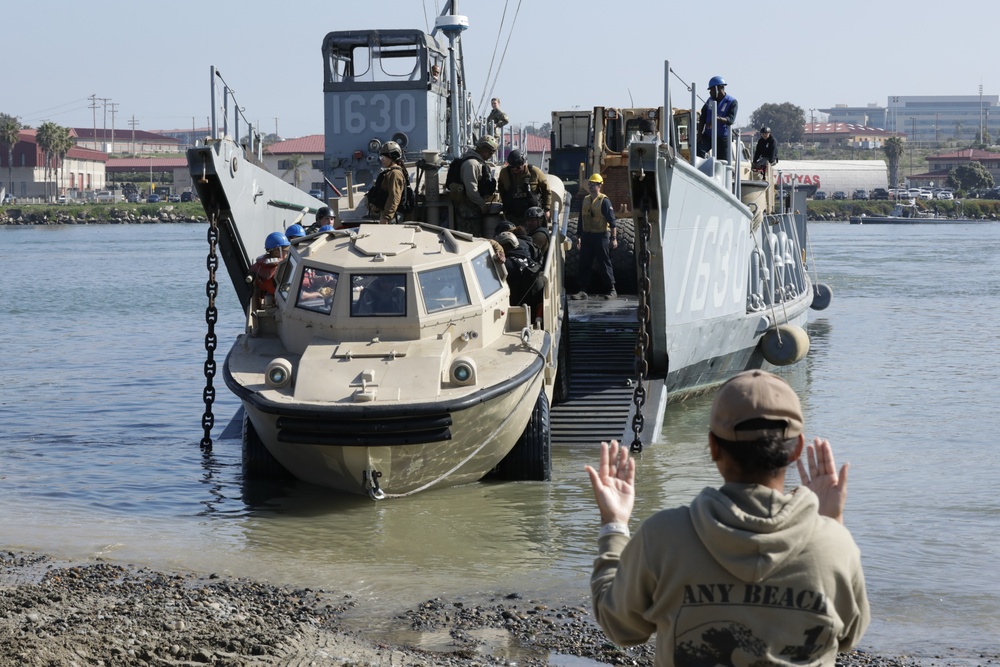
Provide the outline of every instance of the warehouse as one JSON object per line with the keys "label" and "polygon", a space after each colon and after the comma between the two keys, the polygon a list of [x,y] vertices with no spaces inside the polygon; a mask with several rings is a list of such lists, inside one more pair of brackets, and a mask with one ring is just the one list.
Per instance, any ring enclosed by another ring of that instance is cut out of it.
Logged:
{"label": "warehouse", "polygon": [[837,191],[845,192],[848,196],[856,190],[862,189],[870,193],[874,188],[888,188],[888,169],[884,160],[781,160],[774,167],[779,186],[791,187],[794,182],[796,189],[806,189],[810,197],[817,189],[826,192],[828,196]]}

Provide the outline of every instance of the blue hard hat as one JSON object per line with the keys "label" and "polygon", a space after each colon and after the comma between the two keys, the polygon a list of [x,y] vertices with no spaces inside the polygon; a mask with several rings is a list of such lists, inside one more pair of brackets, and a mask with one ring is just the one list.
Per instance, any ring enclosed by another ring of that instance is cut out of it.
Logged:
{"label": "blue hard hat", "polygon": [[334,231],[334,227],[333,226],[328,224],[329,225],[324,225],[319,228],[317,232],[323,232]]}
{"label": "blue hard hat", "polygon": [[726,86],[727,84],[722,76],[715,76],[710,79],[708,86],[709,88],[717,86]]}
{"label": "blue hard hat", "polygon": [[265,244],[265,249],[268,250],[278,247],[286,247],[291,244],[285,234],[281,232],[272,232],[266,237]]}
{"label": "blue hard hat", "polygon": [[288,239],[298,238],[306,235],[303,227],[299,224],[293,224],[286,229],[285,233]]}

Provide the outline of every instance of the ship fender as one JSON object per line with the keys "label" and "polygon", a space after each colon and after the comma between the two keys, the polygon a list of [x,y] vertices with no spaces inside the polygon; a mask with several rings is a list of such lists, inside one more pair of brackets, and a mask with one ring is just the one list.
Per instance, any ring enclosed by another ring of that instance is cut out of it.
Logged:
{"label": "ship fender", "polygon": [[785,324],[768,330],[761,338],[758,344],[759,350],[766,361],[775,366],[784,366],[796,363],[805,357],[809,351],[810,341],[807,333],[800,326]]}
{"label": "ship fender", "polygon": [[827,284],[821,283],[813,284],[813,298],[809,308],[814,310],[821,311],[828,307],[832,298],[832,290]]}

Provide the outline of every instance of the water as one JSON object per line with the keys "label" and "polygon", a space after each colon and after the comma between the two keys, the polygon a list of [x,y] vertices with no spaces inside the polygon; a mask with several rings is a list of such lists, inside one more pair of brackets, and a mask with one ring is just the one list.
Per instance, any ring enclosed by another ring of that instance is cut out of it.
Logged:
{"label": "water", "polygon": [[[157,567],[224,573],[338,591],[364,600],[363,611],[375,615],[441,595],[452,597],[514,592],[578,604],[585,602],[598,522],[583,464],[594,461],[595,442],[557,449],[553,456],[555,482],[547,483],[481,483],[385,502],[338,496],[301,484],[253,486],[241,482],[239,441],[218,439],[210,456],[200,453],[204,344],[206,229],[198,224],[21,228],[0,228],[7,301],[0,319],[0,346],[8,366],[0,376],[0,509],[4,518],[0,548],[39,551],[70,559],[102,558]],[[812,315],[810,357],[785,374],[804,399],[808,435],[830,436],[839,460],[852,462],[846,520],[862,550],[874,618],[863,648],[922,656],[1000,651],[1000,501],[995,490],[998,466],[989,432],[998,425],[995,372],[999,365],[1000,225],[870,227],[819,223],[811,228],[819,278],[834,289],[830,309]],[[705,485],[718,483],[704,445],[709,398],[669,406],[663,435],[641,455],[636,517],[686,501]],[[243,324],[228,282],[220,295],[222,355]],[[239,405],[219,380],[216,438]]]}

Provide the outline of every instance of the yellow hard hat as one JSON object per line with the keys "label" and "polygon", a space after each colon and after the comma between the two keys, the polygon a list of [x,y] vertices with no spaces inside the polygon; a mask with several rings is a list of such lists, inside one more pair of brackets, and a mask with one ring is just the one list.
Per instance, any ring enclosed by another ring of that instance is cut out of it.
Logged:
{"label": "yellow hard hat", "polygon": [[604,180],[601,175],[597,173],[593,173],[589,178],[589,182],[593,183],[602,184]]}

